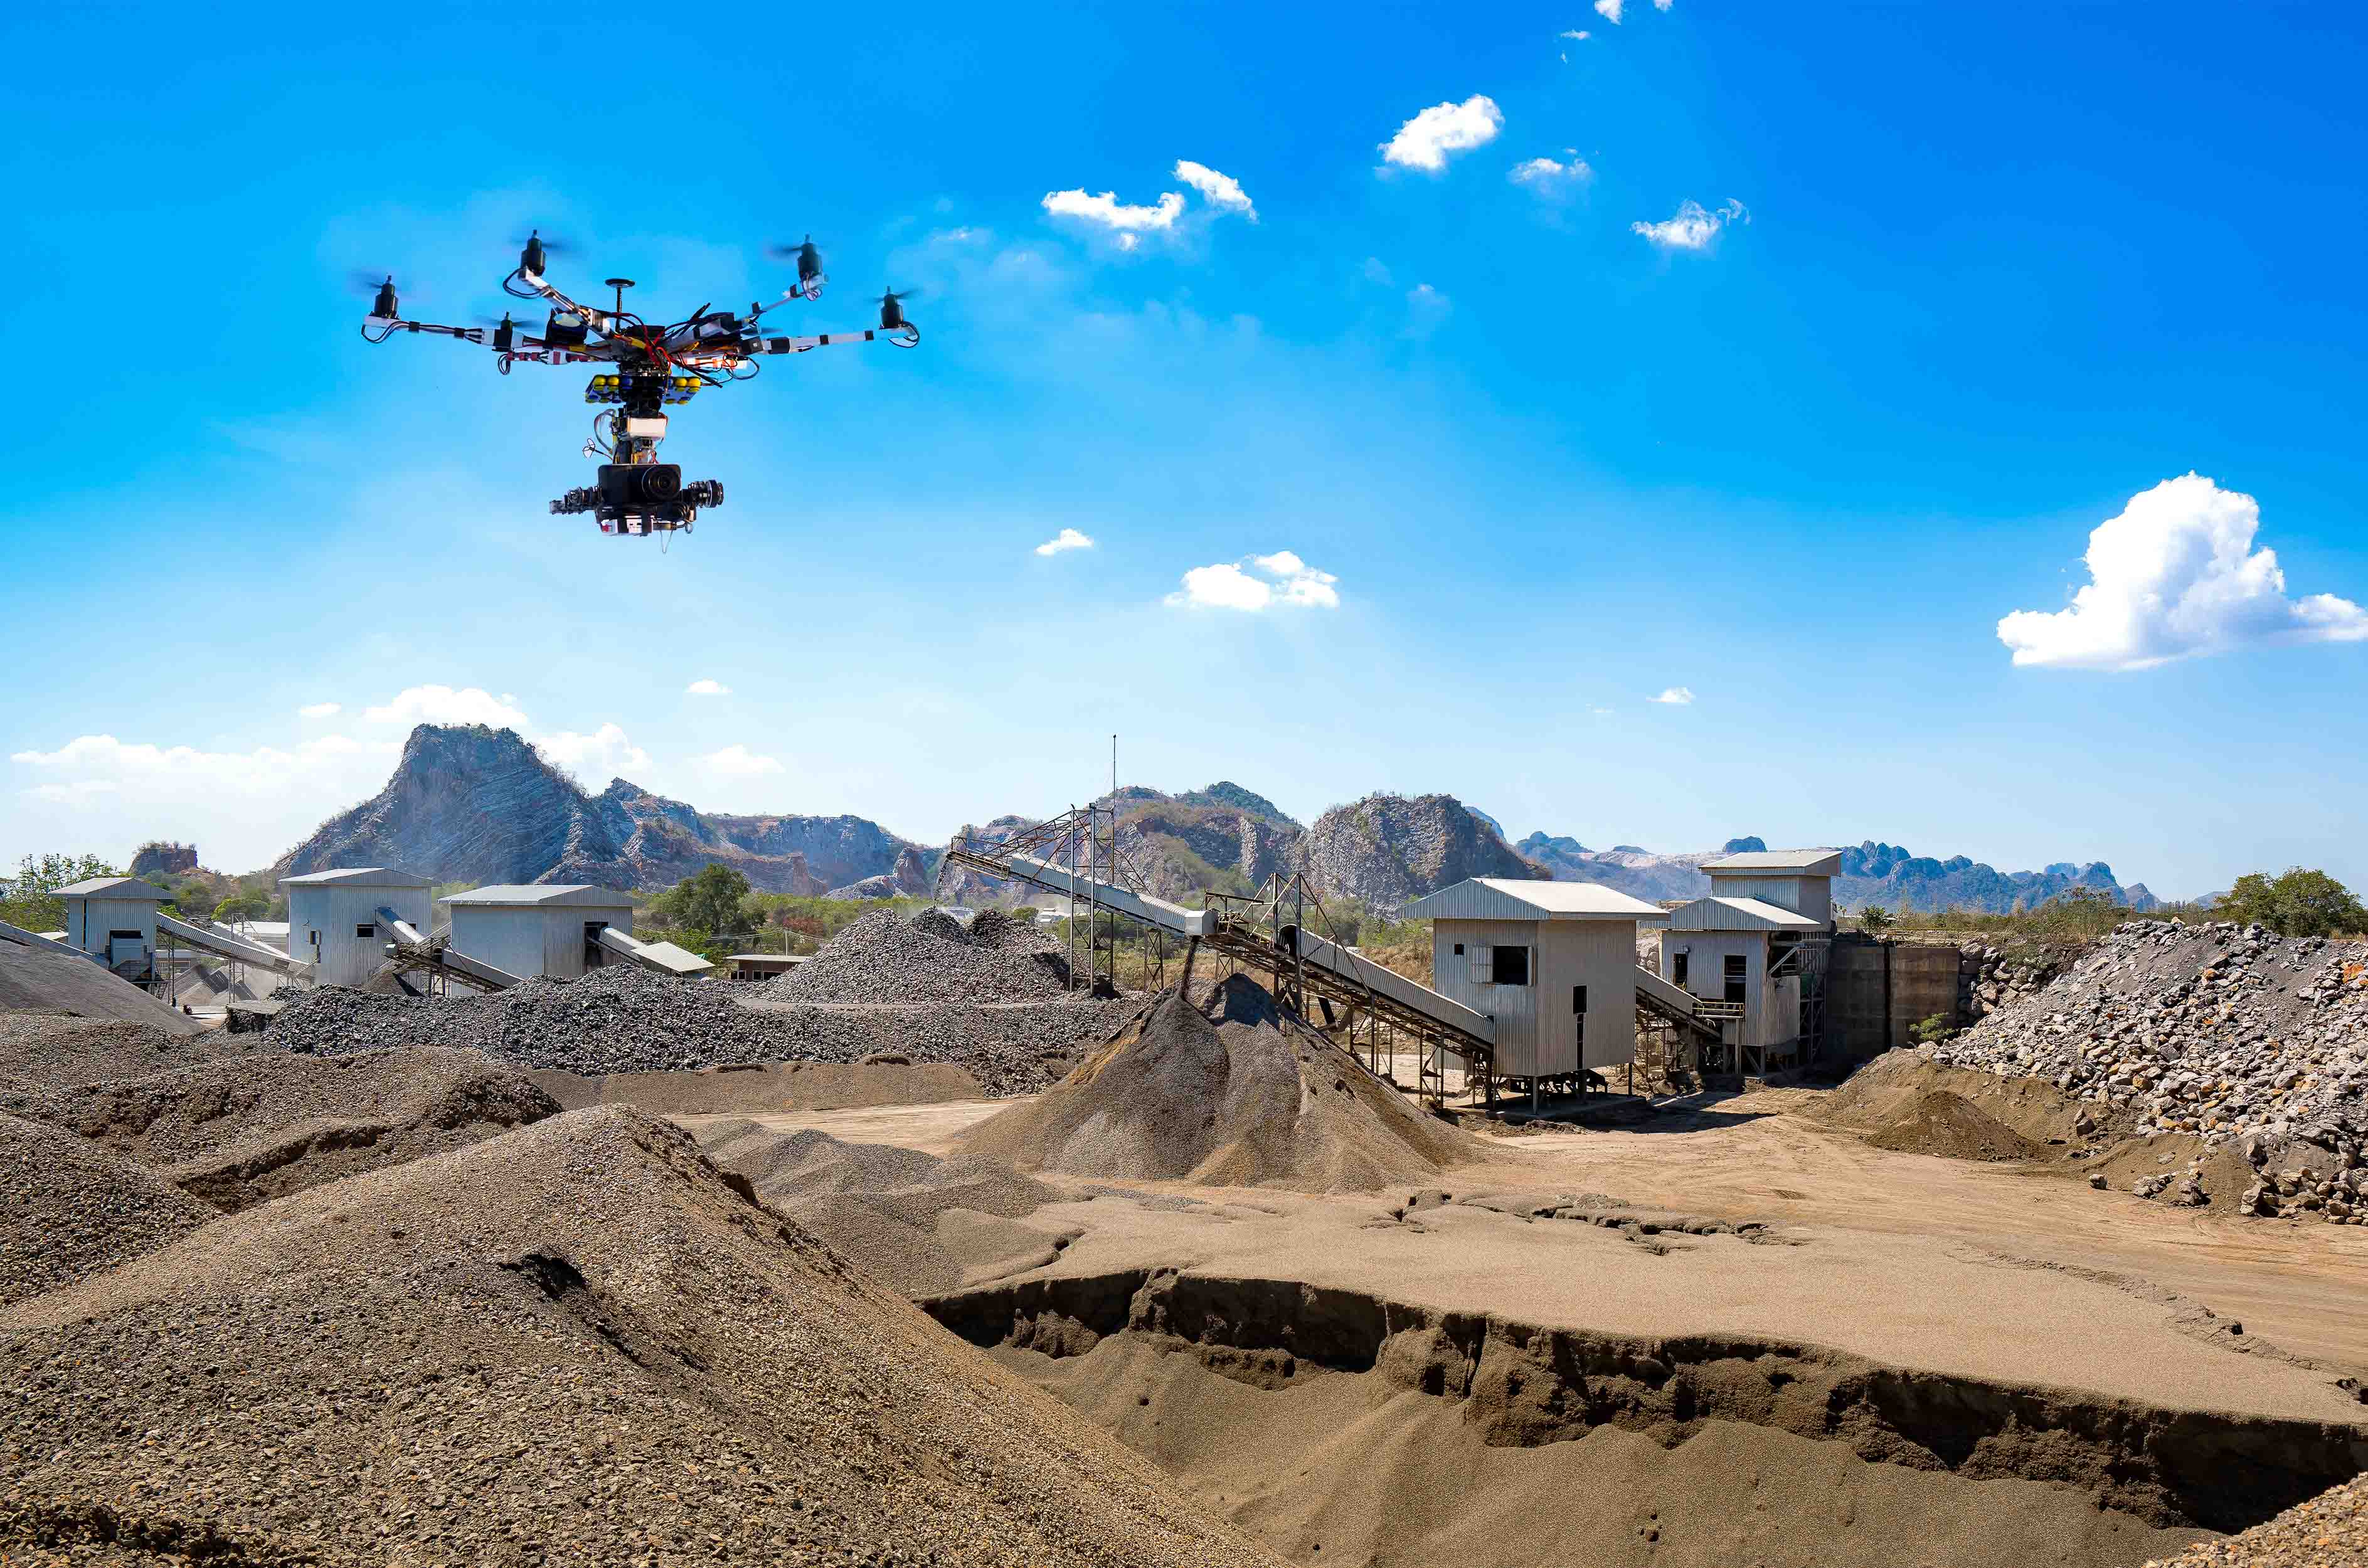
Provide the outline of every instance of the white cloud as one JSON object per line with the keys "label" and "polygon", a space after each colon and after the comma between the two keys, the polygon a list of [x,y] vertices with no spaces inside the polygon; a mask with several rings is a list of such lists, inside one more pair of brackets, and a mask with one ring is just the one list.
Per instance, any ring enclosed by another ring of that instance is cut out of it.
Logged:
{"label": "white cloud", "polygon": [[1677,686],[1666,688],[1660,693],[1647,699],[1655,703],[1668,705],[1691,705],[1695,700],[1695,695],[1688,687]]}
{"label": "white cloud", "polygon": [[1658,223],[1632,222],[1632,231],[1666,250],[1701,251],[1708,248],[1722,228],[1733,223],[1749,224],[1749,213],[1743,204],[1731,198],[1717,210],[1707,210],[1691,199],[1683,201],[1674,218]]}
{"label": "white cloud", "polygon": [[651,759],[643,749],[632,744],[619,723],[606,722],[588,734],[567,731],[532,738],[531,744],[548,761],[580,778],[614,776],[620,768],[639,771],[648,768]]}
{"label": "white cloud", "polygon": [[1561,39],[1577,41],[1585,41],[1592,36],[1589,31],[1582,29],[1570,29],[1564,31],[1558,35]]}
{"label": "white cloud", "polygon": [[735,744],[696,758],[700,766],[712,774],[730,778],[743,778],[784,773],[786,769],[779,760],[771,756],[752,753],[744,744]]}
{"label": "white cloud", "polygon": [[305,719],[321,719],[334,716],[341,712],[341,705],[334,700],[303,705],[298,710],[299,716]]}
{"label": "white cloud", "polygon": [[1594,8],[1598,14],[1615,26],[1622,24],[1624,0],[1595,0]]}
{"label": "white cloud", "polygon": [[1417,285],[1407,292],[1408,320],[1406,335],[1425,339],[1444,322],[1453,308],[1450,298],[1427,282]]}
{"label": "white cloud", "polygon": [[1075,218],[1101,225],[1118,233],[1122,246],[1132,249],[1143,232],[1167,230],[1184,212],[1184,199],[1178,192],[1163,193],[1153,206],[1121,203],[1111,191],[1094,196],[1080,188],[1046,194],[1041,202],[1047,213]]}
{"label": "white cloud", "polygon": [[1394,277],[1389,267],[1378,257],[1367,256],[1360,270],[1362,278],[1368,282],[1385,287],[1394,286]]}
{"label": "white cloud", "polygon": [[731,687],[712,678],[700,678],[689,683],[685,689],[687,695],[715,697],[731,695]]}
{"label": "white cloud", "polygon": [[2121,513],[2092,530],[2084,560],[2091,581],[2075,593],[2070,607],[2060,611],[2017,610],[1998,621],[1998,636],[2011,651],[2014,665],[2127,671],[2254,643],[2368,641],[2368,609],[2328,593],[2291,600],[2273,550],[2254,545],[2260,518],[2254,496],[2223,489],[2192,472],[2133,497]]}
{"label": "white cloud", "polygon": [[1036,555],[1048,557],[1069,551],[1094,548],[1096,540],[1075,528],[1063,528],[1056,536],[1033,549]]}
{"label": "white cloud", "polygon": [[1175,608],[1230,609],[1254,613],[1274,607],[1338,608],[1337,576],[1310,567],[1292,551],[1247,558],[1247,572],[1240,562],[1226,562],[1190,569],[1183,574],[1183,586],[1164,602]]}
{"label": "white cloud", "polygon": [[85,734],[51,752],[26,750],[10,755],[12,763],[61,777],[27,789],[28,795],[51,801],[84,801],[98,794],[120,795],[139,802],[265,798],[297,794],[321,787],[324,782],[370,777],[370,789],[377,789],[386,765],[401,754],[401,742],[366,741],[344,735],[317,736],[287,749],[265,745],[247,752],[210,752],[185,745],[160,746],[151,743],[126,743],[110,734]]}
{"label": "white cloud", "polygon": [[1654,6],[1656,10],[1666,13],[1672,9],[1673,0],[1653,0]]}
{"label": "white cloud", "polygon": [[1447,101],[1425,109],[1404,123],[1391,140],[1381,147],[1386,164],[1437,173],[1444,168],[1449,156],[1484,145],[1497,135],[1503,125],[1503,115],[1495,102],[1485,95],[1474,95],[1460,105]]}
{"label": "white cloud", "polygon": [[404,689],[385,704],[366,709],[362,717],[371,723],[485,724],[495,727],[520,728],[528,723],[527,716],[515,706],[515,699],[507,693],[497,699],[480,687],[457,689],[442,685],[422,685]]}
{"label": "white cloud", "polygon": [[1239,212],[1254,223],[1258,219],[1253,203],[1235,178],[1191,160],[1178,160],[1174,168],[1172,176],[1191,186],[1211,207],[1224,211]]}
{"label": "white cloud", "polygon": [[1615,711],[1612,708],[1597,706],[1590,709],[1591,713],[1598,716],[1610,716]]}
{"label": "white cloud", "polygon": [[1510,182],[1529,189],[1543,199],[1554,201],[1566,199],[1593,178],[1594,171],[1582,160],[1566,152],[1565,161],[1545,156],[1533,157],[1515,165],[1508,175]]}

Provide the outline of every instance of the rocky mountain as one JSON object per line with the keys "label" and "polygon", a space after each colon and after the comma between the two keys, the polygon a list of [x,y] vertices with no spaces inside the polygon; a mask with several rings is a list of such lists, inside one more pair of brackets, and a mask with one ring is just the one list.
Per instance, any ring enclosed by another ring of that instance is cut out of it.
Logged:
{"label": "rocky mountain", "polygon": [[1522,858],[1478,816],[1453,797],[1442,794],[1410,797],[1378,793],[1325,812],[1309,831],[1305,859],[1311,877],[1325,893],[1356,899],[1373,908],[1388,908],[1473,876],[1549,881],[1550,871]]}
{"label": "rocky mountain", "polygon": [[[1235,784],[1222,782],[1174,796],[1143,785],[1125,786],[1092,803],[1119,806],[1118,847],[1122,862],[1137,874],[1144,892],[1177,901],[1208,891],[1247,892],[1276,870],[1292,868],[1304,830],[1269,801]],[[950,901],[973,905],[1034,897],[1005,881],[957,869],[946,876],[939,892]],[[981,826],[965,824],[955,840],[1000,843],[1037,819],[1006,814]]]}
{"label": "rocky mountain", "polygon": [[413,731],[390,781],[377,795],[331,819],[270,868],[276,876],[300,874],[342,865],[393,865],[446,881],[483,883],[588,882],[630,889],[666,887],[713,861],[734,867],[761,891],[810,894],[895,872],[908,851],[927,872],[935,856],[862,818],[710,814],[618,778],[595,797],[550,765],[515,730],[423,724]]}
{"label": "rocky mountain", "polygon": [[[2074,888],[2096,889],[2139,912],[2154,908],[2158,902],[2142,883],[2122,886],[2103,862],[2052,864],[2041,871],[2004,872],[1960,855],[1944,860],[1913,855],[1901,847],[1871,840],[1843,849],[1833,895],[1847,908],[1875,903],[1895,911],[1929,912],[1955,908],[1999,914],[2037,906]],[[1717,849],[1659,855],[1631,846],[1590,851],[1574,838],[1536,832],[1520,841],[1519,852],[1548,869],[1557,879],[1596,881],[1648,900],[1691,899],[1710,892],[1710,879],[1699,869],[1703,861],[1726,854],[1766,849],[1769,846],[1756,835],[1730,839]]]}

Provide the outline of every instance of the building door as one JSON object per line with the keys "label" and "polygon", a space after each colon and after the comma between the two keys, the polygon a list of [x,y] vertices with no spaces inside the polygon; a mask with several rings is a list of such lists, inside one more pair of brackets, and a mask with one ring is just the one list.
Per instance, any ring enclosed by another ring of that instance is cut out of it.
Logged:
{"label": "building door", "polygon": [[1724,998],[1727,1002],[1740,1004],[1747,1000],[1747,956],[1739,954],[1725,955],[1723,961]]}
{"label": "building door", "polygon": [[1680,989],[1687,989],[1689,975],[1689,952],[1680,949],[1674,955],[1672,962],[1672,983]]}
{"label": "building door", "polygon": [[1575,1038],[1577,1050],[1577,1065],[1583,1068],[1586,1044],[1586,1030],[1588,987],[1582,984],[1573,986],[1575,1026]]}

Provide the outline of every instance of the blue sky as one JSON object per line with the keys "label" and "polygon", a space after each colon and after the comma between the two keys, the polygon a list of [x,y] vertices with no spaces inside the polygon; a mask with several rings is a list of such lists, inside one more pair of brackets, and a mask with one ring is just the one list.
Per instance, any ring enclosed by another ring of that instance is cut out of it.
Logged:
{"label": "blue sky", "polygon": [[[1680,850],[1753,832],[1778,843],[1888,841],[2012,867],[2096,858],[2169,895],[2300,861],[2368,885],[2358,813],[2368,567],[2359,510],[2363,19],[2353,6],[1770,5],[1554,6],[1084,8],[1019,16],[916,5],[894,16],[672,7],[623,27],[441,11],[49,9],[0,23],[12,59],[108,64],[21,73],[6,110],[0,275],[16,330],[60,345],[17,405],[4,614],[23,671],[0,705],[0,856],[188,836],[228,869],[255,867],[381,780],[411,719],[507,717],[597,789],[617,772],[709,808],[860,812],[924,840],[1003,810],[1054,811],[1093,790],[1116,730],[1127,778],[1179,789],[1230,776],[1304,816],[1375,789],[1451,790],[1523,831]],[[415,315],[496,313],[518,239],[535,223],[572,243],[555,274],[585,294],[620,271],[652,315],[779,293],[766,242],[817,236],[833,289],[793,318],[817,330],[862,325],[882,286],[916,287],[922,347],[803,355],[679,410],[666,455],[730,495],[666,551],[544,510],[588,474],[583,377],[420,337],[366,347],[349,273],[393,270]]]}

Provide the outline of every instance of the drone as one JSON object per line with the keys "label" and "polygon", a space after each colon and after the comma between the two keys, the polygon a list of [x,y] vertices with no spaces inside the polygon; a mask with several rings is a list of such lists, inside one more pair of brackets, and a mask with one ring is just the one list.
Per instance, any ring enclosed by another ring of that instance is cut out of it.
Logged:
{"label": "drone", "polygon": [[579,303],[546,280],[547,262],[556,245],[544,242],[537,229],[523,244],[518,267],[502,282],[506,295],[548,305],[545,322],[535,328],[506,313],[498,323],[460,327],[404,319],[393,277],[373,285],[376,297],[360,332],[374,346],[401,332],[447,336],[493,349],[504,376],[518,363],[606,365],[614,369],[594,375],[584,392],[586,403],[614,406],[598,415],[583,456],[603,458],[594,485],[575,488],[549,504],[553,515],[592,513],[604,535],[643,537],[690,529],[700,510],[723,505],[723,486],[713,479],[684,483],[680,465],[657,461],[657,449],[669,429],[666,407],[688,403],[699,391],[756,378],[761,358],[874,340],[913,348],[921,336],[902,308],[914,290],[882,292],[877,329],[801,336],[767,336],[761,322],[767,312],[792,299],[817,301],[826,281],[821,256],[810,235],[798,246],[772,246],[774,256],[795,260],[797,285],[768,303],[752,302],[745,315],[701,306],[684,321],[655,326],[625,308],[624,292],[634,280],[612,277],[604,282],[616,292],[609,311]]}

